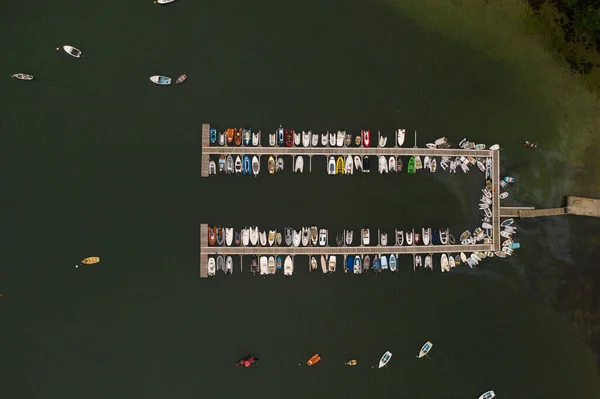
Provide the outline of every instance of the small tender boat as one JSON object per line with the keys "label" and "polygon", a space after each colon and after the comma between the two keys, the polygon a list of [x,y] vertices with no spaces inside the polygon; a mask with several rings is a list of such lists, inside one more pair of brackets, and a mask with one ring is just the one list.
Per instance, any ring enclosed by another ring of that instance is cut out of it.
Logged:
{"label": "small tender boat", "polygon": [[536,148],[538,147],[537,143],[536,143],[529,141],[525,141],[524,145],[525,147]]}
{"label": "small tender boat", "polygon": [[324,256],[322,254],[320,259],[321,267],[323,273],[327,273],[327,263]]}
{"label": "small tender boat", "polygon": [[[82,52],[76,48],[72,46],[68,45],[64,45],[63,48],[64,51],[68,54],[75,58],[82,58],[83,56]],[[170,78],[169,80],[169,85],[170,83]],[[59,50],[58,47],[57,50]]]}
{"label": "small tender boat", "polygon": [[150,79],[152,82],[158,85],[170,85],[171,83],[171,78],[165,76],[155,75],[156,76],[151,76]]}
{"label": "small tender boat", "polygon": [[495,394],[493,390],[490,390],[486,392],[479,396],[479,399],[491,399],[495,397]]}
{"label": "small tender boat", "polygon": [[225,271],[224,269],[225,274],[232,274],[233,272],[233,263],[232,258],[231,256],[227,256],[225,263]]}
{"label": "small tender boat", "polygon": [[309,147],[310,145],[310,144],[311,136],[310,138],[311,133],[310,131],[308,132],[303,131],[302,134],[302,145],[305,147]]}
{"label": "small tender boat", "polygon": [[394,156],[390,156],[388,164],[388,168],[389,172],[396,172],[396,159]]}
{"label": "small tender boat", "polygon": [[307,362],[308,366],[311,366],[317,363],[321,360],[321,356],[320,358],[319,354],[314,354]]}
{"label": "small tender boat", "polygon": [[507,183],[514,183],[515,181],[515,179],[513,177],[509,176],[505,176],[504,178],[503,176],[503,181],[505,181]]}
{"label": "small tender boat", "polygon": [[333,175],[335,174],[336,166],[335,158],[332,156],[330,156],[328,161],[328,165],[327,170],[329,175]]}
{"label": "small tender boat", "polygon": [[415,159],[415,168],[418,170],[423,168],[420,156],[416,156]]}
{"label": "small tender boat", "polygon": [[362,171],[363,171],[363,164],[362,160],[360,156],[354,156],[354,165],[356,169],[357,172]]}
{"label": "small tender boat", "polygon": [[381,368],[387,365],[387,364],[390,360],[392,356],[392,354],[389,350],[382,355],[382,356],[379,362],[379,368]]}
{"label": "small tender boat", "polygon": [[370,234],[369,229],[366,228],[361,230],[362,241],[362,245],[368,246],[369,244],[370,246]]}
{"label": "small tender boat", "polygon": [[292,135],[293,133],[294,141],[294,145],[296,146],[300,146],[301,142],[301,135],[300,133],[296,133],[295,130],[291,129]]}
{"label": "small tender boat", "polygon": [[421,358],[428,355],[428,354],[432,348],[433,344],[429,341],[427,341],[422,347],[418,355],[416,356],[419,358]]}
{"label": "small tender boat", "polygon": [[387,256],[385,255],[380,255],[380,259],[381,267],[382,270],[387,270],[388,268],[388,263]]}
{"label": "small tender boat", "polygon": [[328,140],[329,134],[328,132],[326,133],[321,134],[321,145],[323,146],[327,146],[328,144]]}
{"label": "small tender boat", "polygon": [[245,155],[243,159],[243,174],[251,174],[252,172],[252,168],[250,158],[248,155]]}
{"label": "small tender boat", "polygon": [[304,162],[303,161],[303,157],[301,156],[297,156],[295,160],[295,163],[294,172],[302,173],[303,171]]}
{"label": "small tender boat", "polygon": [[319,139],[319,135],[318,134],[314,134],[310,131],[309,130],[309,135],[311,135],[311,146],[316,147],[318,146]]}
{"label": "small tender boat", "polygon": [[369,147],[370,145],[370,130],[362,130],[361,132],[362,140],[364,147]]}
{"label": "small tender boat", "polygon": [[353,239],[353,231],[351,230],[346,230],[345,233],[345,244],[348,246],[352,245]]}
{"label": "small tender boat", "polygon": [[354,170],[354,167],[353,160],[352,156],[348,155],[346,158],[345,165],[345,174],[348,175],[352,175]]}
{"label": "small tender boat", "polygon": [[[246,367],[244,368],[250,367],[258,361],[258,358],[254,356],[249,356],[241,359],[237,362],[236,363],[236,367]],[[160,1],[167,1],[171,2],[175,0],[157,0]]]}
{"label": "small tender boat", "polygon": [[260,131],[258,132],[253,132],[252,135],[252,144],[253,146],[257,146],[259,145],[260,137]]}
{"label": "small tender boat", "polygon": [[499,196],[500,199],[506,199],[508,197],[509,193],[507,192],[502,192]]}
{"label": "small tender boat", "polygon": [[341,156],[340,155],[337,159],[336,166],[336,174],[343,175],[345,172],[344,165],[344,158]]}
{"label": "small tender boat", "polygon": [[270,156],[268,160],[268,170],[269,174],[274,174],[275,172],[276,165],[275,160],[273,157],[274,156]]}
{"label": "small tender boat", "polygon": [[183,74],[177,78],[176,83],[176,84],[180,84],[184,82],[187,78],[187,75],[185,74]]}
{"label": "small tender boat", "polygon": [[345,131],[338,131],[337,134],[337,138],[336,143],[338,147],[342,147],[344,145],[345,139]]}
{"label": "small tender boat", "polygon": [[252,171],[255,176],[256,176],[259,174],[260,170],[260,164],[257,156],[253,156],[252,161]]}
{"label": "small tender boat", "polygon": [[402,172],[403,168],[403,162],[400,156],[398,156],[397,159],[396,164],[396,168],[397,172]]}
{"label": "small tender boat", "polygon": [[391,254],[389,260],[389,261],[390,270],[393,272],[397,270],[397,263],[396,256],[393,254]]}
{"label": "small tender boat", "polygon": [[208,264],[207,266],[208,276],[214,276],[216,272],[215,258],[211,257],[208,260]]}
{"label": "small tender boat", "polygon": [[357,361],[353,359],[350,360],[344,363],[346,364],[344,365],[353,366],[357,365]]}
{"label": "small tender boat", "polygon": [[289,276],[293,274],[294,268],[293,262],[290,256],[288,255],[285,260],[284,263],[283,267],[284,273],[285,276]]}
{"label": "small tender boat", "polygon": [[441,265],[441,270],[442,272],[446,272],[450,271],[450,269],[448,257],[446,254],[442,254],[440,259]]}
{"label": "small tender boat", "polygon": [[273,245],[275,242],[276,231],[274,230],[269,230],[268,238],[268,242],[269,246],[273,246]]}
{"label": "small tender boat", "polygon": [[278,157],[276,163],[276,172],[283,171],[284,167],[284,161],[282,157]]}
{"label": "small tender boat", "polygon": [[292,245],[293,230],[289,227],[286,227],[284,230],[284,236],[285,244],[288,246]]}
{"label": "small tender boat", "polygon": [[380,233],[380,242],[381,246],[387,246],[387,233]]}
{"label": "small tender boat", "polygon": [[407,170],[408,174],[412,174],[416,173],[415,158],[411,156],[408,163]]}
{"label": "small tender boat", "polygon": [[297,247],[300,246],[301,242],[301,233],[300,229],[299,231],[294,230],[293,233],[293,241],[292,239],[293,246]]}
{"label": "small tender boat", "polygon": [[398,146],[402,146],[404,142],[405,138],[405,129],[398,129],[396,133],[397,135],[397,144]]}
{"label": "small tender boat", "polygon": [[32,75],[22,73],[19,73],[11,75],[12,78],[16,78],[20,80],[22,80],[29,81],[34,79],[34,76]]}

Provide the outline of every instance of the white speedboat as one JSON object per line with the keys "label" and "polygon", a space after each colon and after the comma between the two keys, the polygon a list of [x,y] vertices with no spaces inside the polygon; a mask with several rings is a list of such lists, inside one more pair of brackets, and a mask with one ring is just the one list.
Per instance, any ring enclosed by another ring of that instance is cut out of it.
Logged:
{"label": "white speedboat", "polygon": [[29,74],[21,73],[17,73],[12,75],[11,74],[11,78],[16,78],[20,80],[29,81],[33,80],[34,78],[34,76]]}
{"label": "white speedboat", "polygon": [[273,246],[273,245],[275,241],[276,231],[274,230],[269,230],[268,238],[268,242],[269,246]]}
{"label": "white speedboat", "polygon": [[352,156],[348,155],[346,158],[345,165],[345,174],[348,175],[352,175],[354,170],[353,160]]}
{"label": "white speedboat", "polygon": [[392,356],[392,354],[390,351],[386,351],[382,356],[379,362],[379,368],[381,368],[387,365],[387,364],[390,360]]}
{"label": "white speedboat", "polygon": [[505,226],[509,226],[513,224],[514,223],[514,219],[512,218],[508,218],[510,219],[505,219],[505,220],[501,222],[501,226],[503,227]]}
{"label": "white speedboat", "polygon": [[494,150],[495,151],[500,149],[500,148],[499,144],[495,144],[489,147],[490,150]]}
{"label": "white speedboat", "polygon": [[269,256],[268,261],[268,273],[271,274],[275,274],[276,272],[276,264],[274,256]]}
{"label": "white speedboat", "polygon": [[212,159],[209,163],[209,176],[211,175],[215,175],[216,173],[216,164]]}
{"label": "white speedboat", "polygon": [[329,258],[329,262],[328,271],[331,273],[336,271],[336,257],[335,255],[331,255]]}
{"label": "white speedboat", "polygon": [[171,83],[171,78],[165,76],[155,75],[156,76],[151,76],[149,79],[154,83],[158,85],[170,85]]}
{"label": "white speedboat", "polygon": [[425,169],[429,169],[430,167],[430,158],[429,156],[425,156],[424,159],[423,164],[423,168]]}
{"label": "white speedboat", "polygon": [[259,261],[260,273],[262,275],[267,275],[269,270],[268,269],[268,260],[266,256],[261,256]]}
{"label": "white speedboat", "polygon": [[485,222],[483,223],[482,224],[482,228],[485,229],[491,229],[494,227],[490,224]]}
{"label": "white speedboat", "polygon": [[255,228],[250,227],[249,232],[249,234],[250,242],[252,246],[256,246],[258,242],[259,236],[258,227],[253,227]]}
{"label": "white speedboat", "polygon": [[303,157],[301,156],[297,156],[295,160],[294,172],[302,173],[303,171],[304,162],[303,161]]}
{"label": "white speedboat", "polygon": [[507,192],[502,192],[499,196],[500,199],[506,199],[509,195],[509,193]]}
{"label": "white speedboat", "polygon": [[420,255],[415,255],[413,259],[413,269],[414,271],[417,267],[421,267],[422,265],[422,259]]}
{"label": "white speedboat", "polygon": [[301,134],[294,131],[293,130],[294,144],[296,146],[300,146],[301,142]]}
{"label": "white speedboat", "polygon": [[208,270],[208,276],[214,276],[216,272],[216,263],[214,258],[212,257],[211,256],[208,260],[207,268]]}
{"label": "white speedboat", "polygon": [[479,396],[479,399],[491,399],[495,397],[495,394],[493,390],[490,390],[486,392]]}
{"label": "white speedboat", "polygon": [[327,230],[325,229],[320,229],[319,234],[319,246],[326,246],[327,244]]}
{"label": "white speedboat", "polygon": [[433,143],[437,146],[443,145],[447,143],[447,139],[446,137],[442,137],[437,139]]}
{"label": "white speedboat", "polygon": [[308,132],[303,131],[302,134],[302,145],[305,147],[309,147],[310,145],[311,135],[310,131]]}
{"label": "white speedboat", "polygon": [[259,174],[260,170],[260,163],[257,156],[253,156],[252,161],[252,170],[254,175],[256,176]]}
{"label": "white speedboat", "polygon": [[429,254],[425,256],[424,267],[427,269],[433,270],[432,263],[432,258]]}
{"label": "white speedboat", "polygon": [[476,163],[477,167],[479,168],[481,172],[485,172],[486,171],[486,167],[485,166],[481,161],[477,160]]}
{"label": "white speedboat", "polygon": [[359,257],[358,255],[354,257],[354,274],[361,274],[362,272],[362,264],[360,256]]}
{"label": "white speedboat", "polygon": [[415,159],[415,167],[417,170],[422,169],[422,165],[421,158],[420,156],[417,156],[413,159]]}
{"label": "white speedboat", "polygon": [[424,245],[429,245],[430,243],[431,232],[431,228],[422,228],[422,240]]}
{"label": "white speedboat", "polygon": [[253,132],[252,135],[252,145],[254,146],[258,146],[259,144],[260,132]]}
{"label": "white speedboat", "polygon": [[336,134],[334,133],[329,133],[329,146],[333,147],[336,146]]}
{"label": "white speedboat", "polygon": [[297,247],[300,246],[301,240],[301,231],[298,231],[294,230],[293,233],[293,238],[292,242],[293,246]]}
{"label": "white speedboat", "polygon": [[248,246],[249,244],[249,240],[250,232],[248,228],[244,228],[241,232],[241,242],[243,246]]}
{"label": "white speedboat", "polygon": [[[75,58],[82,58],[83,56],[82,52],[78,49],[72,46],[68,45],[64,45],[63,48],[64,51],[68,54]],[[169,80],[169,85],[170,83],[170,78]]]}
{"label": "white speedboat", "polygon": [[233,228],[230,227],[225,229],[225,242],[227,246],[231,246],[233,242],[233,238],[234,234]]}
{"label": "white speedboat", "polygon": [[311,137],[311,144],[313,147],[317,147],[318,145],[319,140],[319,136],[318,134],[314,134],[310,131],[308,132]]}
{"label": "white speedboat", "polygon": [[379,156],[378,169],[380,174],[388,173],[388,165],[387,160],[385,156]]}
{"label": "white speedboat", "polygon": [[430,172],[433,173],[437,170],[437,163],[436,159],[432,159],[430,165]]}
{"label": "white speedboat", "polygon": [[303,227],[302,230],[302,235],[301,240],[302,246],[308,246],[308,244],[310,240],[310,229],[307,227]]}
{"label": "white speedboat", "polygon": [[272,146],[276,146],[276,134],[274,133],[270,133],[269,136],[269,145]]}
{"label": "white speedboat", "polygon": [[294,268],[294,266],[291,257],[288,255],[285,260],[283,265],[284,273],[285,276],[290,276],[293,274]]}
{"label": "white speedboat", "polygon": [[388,137],[379,135],[379,147],[385,147],[387,143],[387,138]]}
{"label": "white speedboat", "polygon": [[450,269],[454,268],[456,265],[456,263],[454,257],[450,256],[452,255],[450,253],[448,256],[449,265]]}
{"label": "white speedboat", "polygon": [[395,235],[396,245],[401,246],[403,245],[404,241],[404,235],[402,230],[395,229]]}
{"label": "white speedboat", "polygon": [[160,4],[168,4],[173,2],[176,0],[156,0],[155,3]]}
{"label": "white speedboat", "polygon": [[470,172],[469,171],[470,169],[469,168],[466,164],[462,163],[461,162],[460,166],[464,173]]}
{"label": "white speedboat", "polygon": [[351,230],[346,230],[345,233],[345,244],[348,246],[352,245],[353,239],[353,231]]}
{"label": "white speedboat", "polygon": [[389,262],[390,270],[393,272],[397,270],[397,260],[395,255],[391,253]]}
{"label": "white speedboat", "polygon": [[413,245],[413,242],[414,230],[410,230],[405,233],[406,244],[409,245]]}
{"label": "white speedboat", "polygon": [[388,267],[388,263],[387,256],[385,255],[380,255],[380,262],[381,270],[387,270],[389,266]]}
{"label": "white speedboat", "polygon": [[235,165],[234,168],[236,174],[241,174],[242,172],[242,162],[240,156],[238,155],[235,160],[234,165]]}
{"label": "white speedboat", "polygon": [[446,272],[450,271],[449,261],[447,255],[442,253],[440,261],[441,263],[441,270],[442,272]]}
{"label": "white speedboat", "polygon": [[330,155],[328,163],[327,171],[329,175],[335,175],[336,167],[336,162],[334,157]]}
{"label": "white speedboat", "polygon": [[357,155],[358,156],[354,156],[354,165],[356,169],[357,172],[362,171],[363,171],[362,160],[362,158],[361,157]]}
{"label": "white speedboat", "polygon": [[405,138],[405,129],[399,129],[396,131],[397,139],[397,144],[398,146],[402,146],[404,142]]}
{"label": "white speedboat", "polygon": [[370,246],[370,234],[369,229],[362,229],[361,231],[362,241],[362,245],[368,246],[369,244]]}
{"label": "white speedboat", "polygon": [[336,146],[341,147],[344,145],[345,139],[345,131],[338,131],[337,134]]}
{"label": "white speedboat", "polygon": [[418,355],[416,356],[419,358],[421,358],[428,355],[428,354],[432,348],[433,344],[429,341],[427,341],[422,347]]}
{"label": "white speedboat", "polygon": [[438,147],[433,143],[427,143],[426,146],[429,149],[435,149]]}
{"label": "white speedboat", "polygon": [[325,133],[321,134],[321,145],[323,146],[327,146],[328,142],[328,139],[329,133]]}

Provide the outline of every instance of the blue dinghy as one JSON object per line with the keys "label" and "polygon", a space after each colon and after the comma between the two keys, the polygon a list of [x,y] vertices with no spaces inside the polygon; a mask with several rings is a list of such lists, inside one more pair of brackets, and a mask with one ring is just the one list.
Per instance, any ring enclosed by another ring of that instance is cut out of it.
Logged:
{"label": "blue dinghy", "polygon": [[348,256],[346,260],[346,270],[351,271],[355,270],[354,269],[354,259],[352,256]]}
{"label": "blue dinghy", "polygon": [[250,158],[248,155],[245,155],[243,159],[243,174],[252,174],[252,170]]}
{"label": "blue dinghy", "polygon": [[215,128],[211,128],[210,131],[210,142],[213,144],[215,144],[217,140],[217,130]]}

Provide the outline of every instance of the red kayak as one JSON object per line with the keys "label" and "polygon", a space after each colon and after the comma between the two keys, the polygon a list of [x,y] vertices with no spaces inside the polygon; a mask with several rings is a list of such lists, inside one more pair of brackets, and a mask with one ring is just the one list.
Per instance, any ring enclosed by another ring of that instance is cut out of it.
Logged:
{"label": "red kayak", "polygon": [[363,145],[366,147],[369,147],[370,145],[370,130],[362,130],[361,132]]}
{"label": "red kayak", "polygon": [[285,146],[290,147],[294,146],[293,145],[293,135],[292,131],[286,129],[284,134],[285,136]]}
{"label": "red kayak", "polygon": [[250,356],[243,358],[236,362],[236,367],[240,366],[241,367],[246,367],[244,368],[250,367],[258,361],[258,358],[254,356]]}

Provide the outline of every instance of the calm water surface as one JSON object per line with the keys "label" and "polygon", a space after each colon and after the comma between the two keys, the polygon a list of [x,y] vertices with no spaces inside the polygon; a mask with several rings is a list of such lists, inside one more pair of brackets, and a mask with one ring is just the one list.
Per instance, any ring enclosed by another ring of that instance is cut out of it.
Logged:
{"label": "calm water surface", "polygon": [[[380,397],[465,398],[493,388],[499,396],[560,398],[599,395],[592,356],[565,322],[524,290],[522,268],[538,259],[525,249],[511,261],[487,260],[478,271],[459,269],[448,275],[412,271],[409,258],[401,258],[399,274],[359,276],[308,274],[306,260],[298,258],[296,275],[289,280],[279,276],[266,279],[246,273],[206,280],[198,279],[198,226],[201,222],[236,226],[257,225],[264,229],[317,224],[336,232],[343,229],[449,226],[455,235],[478,224],[476,205],[483,182],[480,174],[376,175],[335,178],[325,175],[325,160],[315,159],[313,174],[200,179],[200,126],[205,122],[221,127],[248,125],[271,132],[280,124],[300,130],[346,129],[355,133],[364,127],[387,132],[398,127],[418,130],[421,146],[439,136],[503,144],[503,172],[527,174],[528,166],[522,155],[523,132],[549,130],[555,122],[553,112],[533,90],[515,90],[514,74],[501,64],[425,30],[387,5],[364,2],[292,2],[180,1],[164,8],[142,0],[123,2],[96,3],[65,1],[1,5],[2,61],[0,128],[3,174],[4,235],[0,271],[0,337],[3,343],[1,371],[4,390],[14,398],[198,397]],[[522,245],[546,251],[556,243],[539,243],[536,221],[523,225]],[[147,81],[150,75],[163,74],[175,78],[184,72],[190,77],[182,86],[158,87]],[[261,357],[258,367],[237,370],[232,363],[249,352]],[[86,271],[72,268],[82,257],[100,255],[103,263]],[[67,43],[83,50],[83,60],[72,59],[54,48]],[[535,188],[519,187],[518,198],[506,200],[512,205],[535,199]],[[434,343],[431,360],[414,358],[426,339]],[[7,76],[20,71],[36,75],[35,82],[14,82]],[[395,354],[387,369],[372,369],[387,349]],[[324,358],[316,367],[306,368],[305,361],[317,351]],[[342,366],[350,357],[360,360],[355,369]]]}

